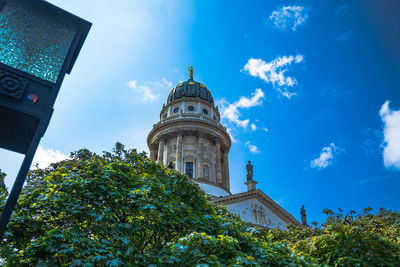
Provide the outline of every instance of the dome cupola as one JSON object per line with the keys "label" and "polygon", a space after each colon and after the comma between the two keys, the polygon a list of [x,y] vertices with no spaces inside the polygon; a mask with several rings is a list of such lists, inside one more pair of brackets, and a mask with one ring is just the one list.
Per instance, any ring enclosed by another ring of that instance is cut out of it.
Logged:
{"label": "dome cupola", "polygon": [[208,90],[206,86],[198,82],[193,80],[193,67],[189,67],[189,80],[180,83],[174,88],[172,90],[169,95],[167,100],[167,104],[173,101],[184,97],[197,98],[202,99],[212,104],[214,104],[213,98],[211,94],[210,90]]}

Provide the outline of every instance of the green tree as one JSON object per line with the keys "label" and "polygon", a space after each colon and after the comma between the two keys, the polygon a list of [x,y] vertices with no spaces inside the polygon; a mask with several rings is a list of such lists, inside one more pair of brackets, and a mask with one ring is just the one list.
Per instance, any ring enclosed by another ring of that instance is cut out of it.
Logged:
{"label": "green tree", "polygon": [[400,266],[400,215],[398,212],[381,209],[375,214],[370,214],[371,208],[366,208],[363,214],[355,214],[354,210],[344,215],[341,209],[337,214],[327,209],[323,212],[328,216],[326,222],[319,227],[314,224],[314,227],[303,228],[290,227],[288,231],[282,231],[278,229],[269,231],[259,235],[259,239],[277,244],[283,244],[289,246],[295,253],[312,259],[317,265],[340,266]]}
{"label": "green tree", "polygon": [[56,163],[45,169],[38,169],[30,172],[5,236],[6,240],[1,244],[1,257],[6,265],[75,266],[147,266],[153,264],[159,266],[224,266],[228,265],[273,266],[304,265],[308,263],[284,245],[268,243],[256,238],[259,231],[241,222],[222,207],[217,207],[209,202],[203,191],[186,176],[150,161],[144,153],[138,153],[134,150],[127,150],[118,142],[113,152],[106,152],[102,155],[97,155],[85,149],[72,153],[69,159]]}
{"label": "green tree", "polygon": [[4,206],[7,198],[8,194],[7,188],[6,188],[4,180],[6,176],[6,175],[0,168],[0,212],[2,212]]}

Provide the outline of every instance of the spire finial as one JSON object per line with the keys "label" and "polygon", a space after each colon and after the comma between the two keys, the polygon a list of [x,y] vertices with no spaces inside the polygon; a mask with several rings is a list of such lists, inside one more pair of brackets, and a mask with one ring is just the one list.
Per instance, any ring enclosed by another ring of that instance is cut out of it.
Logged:
{"label": "spire finial", "polygon": [[193,67],[191,66],[192,67],[188,67],[189,72],[189,76],[192,81],[193,79]]}

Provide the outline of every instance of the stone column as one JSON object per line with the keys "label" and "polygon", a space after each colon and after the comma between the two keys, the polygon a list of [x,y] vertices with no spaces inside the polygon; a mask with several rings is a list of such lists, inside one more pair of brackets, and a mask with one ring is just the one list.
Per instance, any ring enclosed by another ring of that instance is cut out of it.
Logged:
{"label": "stone column", "polygon": [[204,135],[203,133],[199,133],[198,136],[198,141],[197,160],[197,177],[195,178],[204,178],[203,169],[204,159],[203,161],[204,149]]}
{"label": "stone column", "polygon": [[216,166],[215,166],[216,164],[215,145],[212,146],[211,157],[212,157],[211,160],[211,164],[210,177],[210,181],[212,182],[216,182]]}
{"label": "stone column", "polygon": [[162,139],[161,138],[159,142],[158,151],[157,162],[163,164],[164,147],[164,140]]}
{"label": "stone column", "polygon": [[156,160],[157,150],[157,148],[153,145],[151,145],[150,152],[150,159],[154,161]]}
{"label": "stone column", "polygon": [[225,187],[229,189],[230,190],[229,172],[229,163],[228,158],[228,154],[227,150],[224,154],[224,176],[225,178],[224,183]]}
{"label": "stone column", "polygon": [[182,172],[183,168],[182,167],[182,137],[183,137],[181,133],[179,133],[177,137],[176,154],[176,170]]}
{"label": "stone column", "polygon": [[167,116],[168,117],[172,116],[171,115],[172,108],[171,105],[168,107]]}
{"label": "stone column", "polygon": [[181,110],[180,114],[186,113],[185,107],[185,103],[183,100],[181,103]]}
{"label": "stone column", "polygon": [[202,108],[201,103],[197,103],[197,107],[196,112],[198,114],[202,114]]}
{"label": "stone column", "polygon": [[221,162],[221,152],[220,141],[217,141],[216,146],[216,179],[217,183],[221,184],[222,183]]}

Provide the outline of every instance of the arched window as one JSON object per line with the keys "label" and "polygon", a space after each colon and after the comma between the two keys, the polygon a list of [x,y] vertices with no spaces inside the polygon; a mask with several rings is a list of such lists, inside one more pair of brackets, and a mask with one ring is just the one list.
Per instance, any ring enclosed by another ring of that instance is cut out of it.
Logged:
{"label": "arched window", "polygon": [[189,178],[193,178],[193,170],[194,172],[193,166],[193,162],[186,162],[185,165],[185,174],[189,176]]}

